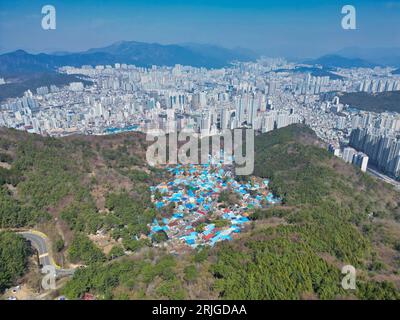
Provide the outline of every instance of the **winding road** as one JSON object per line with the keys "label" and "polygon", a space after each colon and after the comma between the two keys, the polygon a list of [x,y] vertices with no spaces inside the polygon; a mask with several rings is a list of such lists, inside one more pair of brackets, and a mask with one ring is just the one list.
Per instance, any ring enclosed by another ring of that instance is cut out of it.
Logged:
{"label": "winding road", "polygon": [[32,246],[37,250],[40,264],[42,268],[46,266],[54,266],[56,269],[56,276],[65,276],[74,274],[75,269],[63,269],[56,264],[54,260],[50,255],[48,248],[48,240],[47,236],[37,231],[26,231],[22,232],[17,232],[22,236],[31,243]]}

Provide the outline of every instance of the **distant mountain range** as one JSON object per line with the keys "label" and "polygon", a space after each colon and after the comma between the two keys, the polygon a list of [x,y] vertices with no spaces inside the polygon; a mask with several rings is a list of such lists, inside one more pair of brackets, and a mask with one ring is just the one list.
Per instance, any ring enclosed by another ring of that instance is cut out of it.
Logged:
{"label": "distant mountain range", "polygon": [[319,64],[328,67],[365,67],[384,66],[388,66],[400,68],[400,47],[382,48],[370,48],[348,47],[340,50],[332,54],[326,55],[317,59],[312,60],[308,60],[308,63]]}
{"label": "distant mountain range", "polygon": [[380,65],[398,67],[400,68],[400,47],[382,48],[367,48],[351,47],[347,47],[336,52],[335,54],[339,55],[346,58],[358,58]]}
{"label": "distant mountain range", "polygon": [[53,71],[58,67],[68,65],[73,66],[105,64],[124,63],[147,67],[153,65],[159,65],[172,66],[176,64],[188,65],[196,67],[219,68],[227,66],[234,61],[250,61],[256,59],[257,55],[247,50],[240,49],[227,49],[216,46],[195,44],[179,45],[163,45],[155,43],[146,43],[131,41],[121,41],[106,47],[91,49],[85,52],[73,53],[68,53],[62,52],[51,54],[30,54],[22,50],[20,50],[0,55],[0,76]]}
{"label": "distant mountain range", "polygon": [[[4,77],[30,73],[55,71],[58,67],[68,65],[73,66],[124,63],[147,67],[153,65],[159,65],[172,66],[176,64],[188,65],[196,67],[217,68],[225,67],[234,61],[252,61],[259,57],[254,52],[242,48],[228,49],[213,45],[196,44],[190,43],[175,45],[164,45],[156,43],[147,43],[132,41],[121,41],[105,47],[90,49],[86,51],[77,53],[63,52],[57,52],[50,54],[31,54],[20,50],[0,55],[0,76]],[[327,70],[336,68],[371,67],[388,65],[400,68],[400,48],[375,49],[345,48],[334,54],[326,55],[316,59],[309,59],[302,62],[312,65],[318,65]]]}
{"label": "distant mountain range", "polygon": [[[76,76],[66,77],[56,72],[57,68],[63,66],[102,65],[120,63],[132,64],[137,66],[148,67],[153,65],[166,66],[172,66],[176,64],[187,65],[196,67],[219,68],[228,66],[235,61],[253,61],[257,59],[258,55],[249,50],[241,48],[229,49],[213,45],[209,45],[188,43],[176,45],[164,45],[156,43],[147,43],[132,41],[121,41],[105,47],[90,49],[86,51],[77,53],[63,52],[32,54],[22,50],[7,53],[0,55],[0,77],[5,78],[8,84],[2,86],[3,91],[0,97],[0,101],[10,97],[20,96],[28,88],[32,90],[44,85],[49,85],[49,79],[59,85],[67,84],[73,81],[80,80]],[[369,50],[354,48],[346,48],[335,54],[326,55],[316,59],[297,61],[313,66],[311,67],[299,67],[293,72],[306,72],[316,76],[328,76],[332,79],[341,79],[338,75],[332,72],[337,68],[370,67],[389,65],[399,68],[392,73],[400,75],[400,48],[382,49],[373,49]]]}
{"label": "distant mountain range", "polygon": [[308,60],[304,61],[304,63],[315,65],[319,65],[326,69],[343,68],[352,68],[356,67],[363,68],[372,68],[380,64],[370,62],[359,58],[349,58],[338,55],[331,54],[333,55],[326,55],[316,59]]}
{"label": "distant mountain range", "polygon": [[1,55],[0,56],[0,76],[12,77],[20,75],[24,75],[41,72],[54,72],[59,67],[65,65],[77,66],[87,64],[89,61],[93,64],[108,63],[112,63],[116,60],[111,56],[107,54],[99,53],[89,55],[81,54],[70,54],[61,56],[57,55],[41,54],[30,54],[22,50],[19,50]]}
{"label": "distant mountain range", "polygon": [[70,84],[72,82],[81,82],[88,86],[93,83],[86,79],[81,76],[75,75],[71,75],[63,74],[55,72],[37,72],[33,73],[24,75],[20,75],[16,78],[12,78],[9,82],[0,86],[0,102],[12,97],[18,97],[22,96],[25,91],[29,90],[33,91],[40,87],[45,86],[49,87],[51,85],[62,86]]}

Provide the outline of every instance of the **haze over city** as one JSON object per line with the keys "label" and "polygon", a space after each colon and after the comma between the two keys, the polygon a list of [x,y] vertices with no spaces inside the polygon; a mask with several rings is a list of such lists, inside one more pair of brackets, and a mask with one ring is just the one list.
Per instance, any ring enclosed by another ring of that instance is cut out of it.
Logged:
{"label": "haze over city", "polygon": [[137,1],[64,1],[56,0],[50,2],[57,9],[57,29],[49,32],[40,28],[42,1],[34,0],[18,1],[0,1],[0,52],[22,49],[32,52],[82,51],[95,47],[101,47],[122,40],[130,40],[168,44],[191,43],[214,44],[230,48],[245,47],[263,55],[292,57],[296,58],[313,57],[334,52],[347,47],[375,48],[380,47],[400,47],[400,34],[394,26],[400,19],[400,0],[387,1],[358,0],[351,3],[357,10],[357,30],[342,30],[341,25],[341,8],[348,3],[344,1],[321,1],[311,0],[299,2],[292,0],[276,1],[260,0],[216,1],[207,0]]}

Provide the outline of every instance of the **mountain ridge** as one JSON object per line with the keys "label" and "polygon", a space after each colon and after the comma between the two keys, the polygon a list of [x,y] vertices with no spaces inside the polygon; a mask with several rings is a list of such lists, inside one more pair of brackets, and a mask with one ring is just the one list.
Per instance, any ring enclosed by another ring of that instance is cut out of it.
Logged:
{"label": "mountain ridge", "polygon": [[347,47],[336,52],[335,54],[337,54],[347,58],[358,58],[382,65],[400,67],[400,47],[391,47],[385,48],[381,47],[373,48],[348,47]]}
{"label": "mountain ridge", "polygon": [[336,68],[351,68],[355,67],[364,68],[372,68],[380,65],[358,58],[349,58],[336,54],[329,54],[320,57],[316,59],[309,59],[304,61],[304,63],[315,65],[320,65],[325,68],[329,69]]}
{"label": "mountain ridge", "polygon": [[18,50],[0,55],[0,74],[3,76],[36,72],[54,71],[59,67],[67,65],[73,66],[105,64],[124,63],[145,67],[153,65],[160,65],[173,66],[177,64],[187,65],[195,67],[218,68],[227,66],[234,61],[247,61],[254,60],[257,56],[249,52],[242,50],[237,51],[216,46],[202,45],[190,46],[178,45],[174,44],[170,45],[166,45],[155,43],[148,43],[133,41],[119,41],[108,46],[97,48],[93,48],[86,51],[74,53],[57,53],[49,54],[43,53],[35,54],[31,54],[23,50]]}

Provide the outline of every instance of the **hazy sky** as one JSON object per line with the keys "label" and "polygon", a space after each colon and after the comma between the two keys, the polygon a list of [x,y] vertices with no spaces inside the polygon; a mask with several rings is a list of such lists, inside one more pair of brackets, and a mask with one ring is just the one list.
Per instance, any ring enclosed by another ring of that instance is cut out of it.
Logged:
{"label": "hazy sky", "polygon": [[[89,48],[104,46],[120,40],[132,40],[148,42],[157,42],[165,44],[190,42],[216,44],[228,47],[242,46],[270,56],[282,55],[293,57],[310,57],[333,52],[349,46],[368,47],[400,47],[400,0],[350,0],[346,1],[326,0],[263,0],[168,0],[111,0],[107,1],[95,0],[40,0],[0,0],[0,52],[22,49],[32,52],[71,51],[81,51]],[[57,11],[57,30],[44,31],[41,27],[41,7],[46,4],[54,5]],[[357,30],[342,30],[341,25],[341,7],[347,4],[353,4],[357,10]]]}

